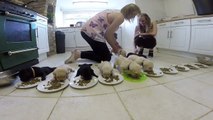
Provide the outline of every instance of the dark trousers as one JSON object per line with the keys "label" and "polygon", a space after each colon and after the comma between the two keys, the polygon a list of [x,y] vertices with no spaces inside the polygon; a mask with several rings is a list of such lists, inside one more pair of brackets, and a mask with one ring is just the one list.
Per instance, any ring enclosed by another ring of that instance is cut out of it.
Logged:
{"label": "dark trousers", "polygon": [[145,48],[152,49],[156,46],[156,41],[155,37],[154,37],[151,35],[146,35],[142,36],[136,36],[134,40],[135,46],[141,47]]}
{"label": "dark trousers", "polygon": [[111,55],[112,55],[108,48],[106,43],[101,42],[97,41],[94,40],[83,32],[81,32],[82,37],[84,38],[91,47],[93,51],[82,51],[81,54],[81,58],[83,58],[93,60],[98,62],[105,61],[110,61],[111,59]]}

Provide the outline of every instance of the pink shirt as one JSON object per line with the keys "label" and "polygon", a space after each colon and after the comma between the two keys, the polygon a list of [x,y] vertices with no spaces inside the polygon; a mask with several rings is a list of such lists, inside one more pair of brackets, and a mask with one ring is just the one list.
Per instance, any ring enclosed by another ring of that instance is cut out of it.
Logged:
{"label": "pink shirt", "polygon": [[108,23],[107,18],[107,14],[114,12],[116,11],[114,10],[105,10],[97,14],[93,17],[88,20],[83,26],[81,30],[82,31],[90,37],[95,40],[101,42],[106,42],[105,35],[105,33],[110,24]]}

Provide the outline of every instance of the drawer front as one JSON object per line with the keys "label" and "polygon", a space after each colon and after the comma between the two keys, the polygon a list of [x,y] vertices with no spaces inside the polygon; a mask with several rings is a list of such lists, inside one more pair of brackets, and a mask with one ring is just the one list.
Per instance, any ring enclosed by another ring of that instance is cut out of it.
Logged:
{"label": "drawer front", "polygon": [[166,23],[161,23],[157,24],[157,27],[170,27],[170,24],[172,23],[168,22],[164,22]]}
{"label": "drawer front", "polygon": [[38,15],[36,19],[37,19],[37,23],[38,23],[42,24],[47,25],[47,18],[42,16]]}
{"label": "drawer front", "polygon": [[191,19],[192,25],[200,25],[213,24],[213,17],[207,17],[205,18],[199,18]]}
{"label": "drawer front", "polygon": [[178,26],[189,26],[190,24],[190,19],[186,19],[188,20],[180,20],[171,22],[171,26],[175,26],[173,27]]}

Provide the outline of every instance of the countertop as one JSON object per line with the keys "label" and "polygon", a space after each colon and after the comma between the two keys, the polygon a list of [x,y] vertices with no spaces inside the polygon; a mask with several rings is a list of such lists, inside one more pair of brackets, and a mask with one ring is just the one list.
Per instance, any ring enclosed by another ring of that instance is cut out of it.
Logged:
{"label": "countertop", "polygon": [[188,19],[201,18],[209,17],[213,17],[213,14],[209,15],[198,15],[200,16],[196,15],[192,15],[178,16],[170,18],[166,18],[159,20],[155,21],[157,22],[157,24],[161,23],[174,21]]}

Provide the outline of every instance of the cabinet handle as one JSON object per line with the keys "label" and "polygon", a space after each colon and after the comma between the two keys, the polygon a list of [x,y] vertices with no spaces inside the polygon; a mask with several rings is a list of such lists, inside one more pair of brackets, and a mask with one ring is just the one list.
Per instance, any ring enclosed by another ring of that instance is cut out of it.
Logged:
{"label": "cabinet handle", "polygon": [[180,22],[174,22],[174,24],[184,24],[184,22],[182,21]]}
{"label": "cabinet handle", "polygon": [[170,38],[172,38],[172,31],[170,31]]}
{"label": "cabinet handle", "polygon": [[204,20],[198,20],[196,21],[202,23],[205,22],[211,22],[211,19],[206,19]]}
{"label": "cabinet handle", "polygon": [[170,31],[168,31],[167,34],[167,38],[171,37],[168,35],[170,35]]}
{"label": "cabinet handle", "polygon": [[158,26],[166,26],[166,24],[161,24]]}
{"label": "cabinet handle", "polygon": [[36,28],[36,36],[38,39],[38,28]]}

